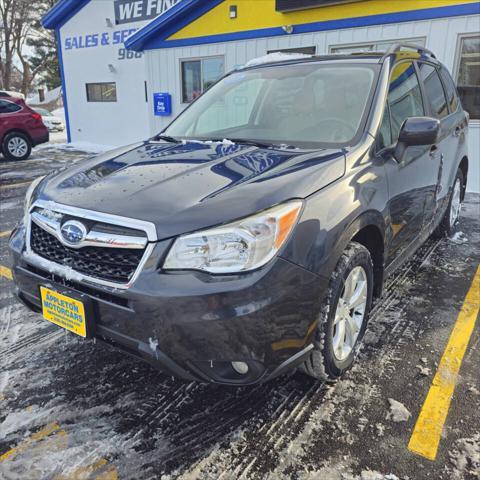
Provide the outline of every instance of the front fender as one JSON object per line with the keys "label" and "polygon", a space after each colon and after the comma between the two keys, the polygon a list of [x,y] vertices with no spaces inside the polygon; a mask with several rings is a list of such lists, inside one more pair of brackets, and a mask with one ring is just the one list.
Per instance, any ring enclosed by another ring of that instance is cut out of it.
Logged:
{"label": "front fender", "polygon": [[[383,165],[369,161],[368,165],[352,169],[349,175],[344,177],[326,188],[306,199],[305,206],[302,216],[282,256],[287,259],[323,277],[330,277],[348,243],[364,228],[368,226],[373,226],[378,230],[378,234],[382,241],[382,250],[387,233],[388,211],[388,188]],[[375,266],[383,265],[383,255],[380,253],[380,260],[376,259]]]}

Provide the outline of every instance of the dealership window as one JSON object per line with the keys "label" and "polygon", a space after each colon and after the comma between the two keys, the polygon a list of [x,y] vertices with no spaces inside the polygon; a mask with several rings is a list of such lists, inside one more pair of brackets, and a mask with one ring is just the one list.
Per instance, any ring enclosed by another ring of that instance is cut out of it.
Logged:
{"label": "dealership window", "polygon": [[329,48],[329,52],[335,54],[347,54],[359,52],[382,52],[387,51],[389,47],[396,43],[404,43],[413,44],[421,46],[425,46],[425,37],[416,37],[418,38],[399,39],[384,41],[360,43],[339,45],[331,45]]}
{"label": "dealership window", "polygon": [[195,99],[219,79],[224,73],[224,57],[210,57],[193,60],[186,60],[181,62],[182,100],[183,103],[189,103]]}
{"label": "dealership window", "polygon": [[307,47],[297,47],[293,48],[277,49],[267,51],[268,54],[277,53],[299,54],[314,55],[316,54],[316,47],[314,46],[311,46]]}
{"label": "dealership window", "polygon": [[458,91],[461,99],[463,108],[469,113],[471,119],[480,120],[480,34],[473,36],[464,36],[460,37],[459,42],[457,58],[457,74],[456,78]]}
{"label": "dealership window", "polygon": [[425,86],[425,92],[433,112],[437,118],[441,119],[448,115],[447,101],[441,80],[435,67],[431,65],[421,62],[419,64],[420,74]]}
{"label": "dealership window", "polygon": [[87,83],[86,86],[87,102],[117,102],[116,83],[112,82],[103,82],[101,83]]}

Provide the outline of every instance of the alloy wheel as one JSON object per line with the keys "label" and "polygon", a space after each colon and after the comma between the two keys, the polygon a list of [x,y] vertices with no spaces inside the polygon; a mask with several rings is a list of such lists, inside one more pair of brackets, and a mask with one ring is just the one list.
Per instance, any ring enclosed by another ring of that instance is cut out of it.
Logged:
{"label": "alloy wheel", "polygon": [[8,141],[7,148],[11,155],[17,158],[21,158],[27,153],[28,149],[28,145],[25,139],[18,137],[13,137]]}
{"label": "alloy wheel", "polygon": [[333,351],[335,356],[338,361],[343,361],[349,356],[355,345],[364,321],[367,303],[368,287],[367,275],[363,267],[357,266],[350,272],[345,281],[343,290],[338,302],[335,317],[333,328]]}

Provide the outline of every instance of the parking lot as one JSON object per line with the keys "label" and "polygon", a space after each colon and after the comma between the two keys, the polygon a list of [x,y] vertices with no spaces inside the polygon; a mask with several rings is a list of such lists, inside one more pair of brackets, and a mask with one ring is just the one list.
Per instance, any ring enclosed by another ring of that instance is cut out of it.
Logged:
{"label": "parking lot", "polygon": [[[0,479],[110,480],[117,479],[274,479],[363,480],[480,479],[480,334],[477,320],[480,299],[478,266],[480,255],[480,196],[468,193],[456,236],[428,242],[389,280],[382,298],[376,303],[358,362],[341,381],[333,385],[319,383],[297,371],[266,384],[238,389],[180,381],[160,374],[147,365],[93,341],[85,341],[55,327],[21,305],[14,297],[7,247],[8,234],[22,214],[24,194],[31,179],[89,156],[86,152],[52,146],[35,150],[30,160],[11,164],[0,158]],[[446,347],[463,315],[470,318],[474,333],[459,339],[468,343],[464,357],[451,357],[460,370],[445,424],[439,414],[428,419],[442,430],[437,456],[433,461],[410,450],[414,429],[442,357],[450,355]]]}

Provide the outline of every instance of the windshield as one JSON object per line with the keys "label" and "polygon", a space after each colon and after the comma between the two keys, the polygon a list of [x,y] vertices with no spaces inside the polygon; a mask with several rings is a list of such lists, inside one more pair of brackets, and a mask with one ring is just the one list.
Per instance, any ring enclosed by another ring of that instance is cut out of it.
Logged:
{"label": "windshield", "polygon": [[291,65],[275,66],[236,72],[219,81],[178,117],[162,134],[181,139],[207,140],[212,139],[247,140],[273,144],[285,144],[307,148],[327,144],[332,145],[347,145],[355,138],[361,124],[372,88],[376,71],[374,66],[308,63]]}

